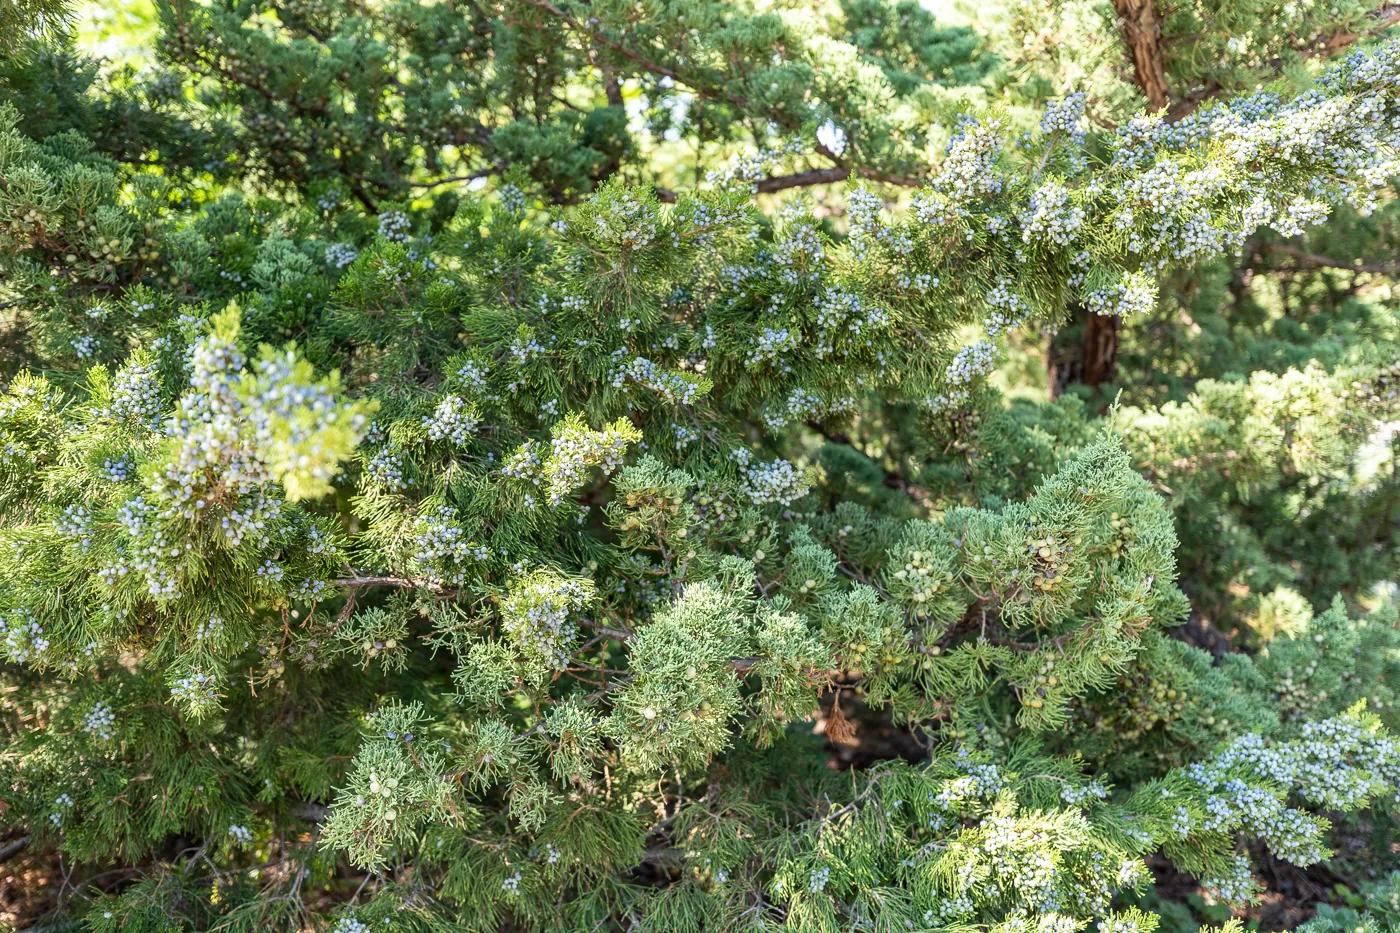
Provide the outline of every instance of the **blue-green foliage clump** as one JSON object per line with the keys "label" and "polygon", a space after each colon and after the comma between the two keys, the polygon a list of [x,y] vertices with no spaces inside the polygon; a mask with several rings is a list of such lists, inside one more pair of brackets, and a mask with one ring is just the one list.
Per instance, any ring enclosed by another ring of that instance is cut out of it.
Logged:
{"label": "blue-green foliage clump", "polygon": [[[1400,408],[1391,273],[1382,260],[1400,167],[1400,48],[1382,43],[1301,74],[1319,44],[1383,31],[1389,7],[1308,12],[1295,28],[1257,14],[1252,41],[1271,55],[1202,74],[1176,49],[1162,54],[1163,74],[1206,90],[1157,100],[1150,74],[1129,88],[1089,40],[1030,67],[1036,12],[1015,4],[996,33],[946,25],[914,3],[746,4],[227,2],[168,0],[151,72],[97,68],[52,36],[0,48],[0,852],[64,880],[19,920],[95,930],[502,930],[1151,932],[1258,913],[1281,869],[1344,879],[1333,903],[1292,905],[1312,933],[1394,926],[1394,809],[1400,784],[1400,629],[1393,600],[1399,496],[1392,449]],[[1115,381],[1067,385],[1045,367],[1087,321],[1113,322]],[[1334,222],[1354,262],[1321,263],[1316,241]],[[1286,65],[1295,86],[1234,98]],[[1164,873],[1191,880],[1195,902],[1172,901]],[[1090,15],[1066,3],[1043,20]]]}

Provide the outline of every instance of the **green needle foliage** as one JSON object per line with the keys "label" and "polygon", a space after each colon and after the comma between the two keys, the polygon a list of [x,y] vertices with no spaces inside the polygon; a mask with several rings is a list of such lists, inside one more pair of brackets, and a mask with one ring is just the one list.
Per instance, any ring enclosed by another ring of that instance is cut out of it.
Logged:
{"label": "green needle foliage", "polygon": [[[717,151],[740,139],[771,146],[829,123],[841,138],[816,145],[810,168],[837,182],[854,167],[869,177],[909,184],[928,170],[925,125],[957,101],[948,84],[975,83],[993,63],[970,28],[940,28],[919,5],[856,4],[841,8],[830,23],[814,11],[766,9],[728,3],[579,4],[524,0],[481,4],[244,2],[211,4],[172,0],[160,6],[165,29],[160,47],[175,73],[193,81],[211,115],[238,112],[233,145],[220,155],[242,162],[264,186],[325,192],[329,181],[367,208],[454,180],[486,178],[513,169],[553,201],[575,202],[606,178],[621,171],[634,180],[653,180],[644,152],[670,139]],[[698,181],[696,166],[677,166],[678,180]],[[778,187],[811,182],[790,177]]]}
{"label": "green needle foliage", "polygon": [[[1111,134],[1091,131],[1083,93],[1051,101],[1035,116],[979,103],[997,65],[973,30],[942,27],[917,4],[848,3],[826,12],[723,4],[173,3],[161,5],[164,96],[142,103],[121,77],[94,78],[74,56],[10,62],[0,113],[0,298],[5,341],[0,412],[0,828],[69,871],[48,921],[83,930],[949,931],[1154,933],[1152,866],[1193,878],[1206,898],[1244,911],[1263,897],[1259,866],[1389,872],[1394,852],[1360,859],[1344,839],[1389,832],[1400,780],[1400,629],[1383,587],[1395,574],[1394,343],[1305,356],[1312,339],[1268,318],[1290,352],[1219,378],[1189,338],[1155,358],[1128,335],[1123,370],[1171,372],[1101,416],[1078,395],[1007,402],[999,362],[1079,312],[1135,322],[1162,320],[1176,284],[1340,216],[1383,236],[1400,149],[1400,48],[1350,56],[1301,91],[1222,101],[1181,120],[1135,116]],[[1389,923],[1383,886],[1310,921],[1315,933]],[[1327,307],[1384,335],[1385,301],[1350,292]],[[840,224],[824,191],[767,204],[754,195],[845,182]],[[111,129],[124,106],[172,135],[156,142]],[[51,69],[65,107],[37,114],[39,68]],[[666,146],[693,146],[695,168],[666,163]]]}
{"label": "green needle foliage", "polygon": [[27,39],[63,34],[69,26],[72,12],[69,3],[64,0],[5,0],[0,5],[0,51],[8,56],[20,53]]}

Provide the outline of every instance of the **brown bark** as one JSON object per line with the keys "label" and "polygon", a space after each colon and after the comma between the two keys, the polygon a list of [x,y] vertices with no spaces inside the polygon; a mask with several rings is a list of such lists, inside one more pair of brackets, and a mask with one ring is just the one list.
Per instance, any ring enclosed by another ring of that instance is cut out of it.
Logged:
{"label": "brown bark", "polygon": [[[1115,378],[1119,320],[1115,317],[1092,314],[1082,307],[1076,307],[1075,316],[1082,324],[1082,336],[1077,359],[1064,355],[1064,348],[1051,344],[1049,359],[1049,381],[1052,394],[1056,396],[1065,385],[1076,381],[1095,389]],[[1163,64],[1161,22],[1153,0],[1114,0],[1123,39],[1133,66],[1135,83],[1154,111],[1164,111],[1168,107],[1169,93]]]}
{"label": "brown bark", "polygon": [[1116,355],[1118,343],[1119,317],[1087,313],[1083,340],[1082,383],[1094,389],[1116,377]]}
{"label": "brown bark", "polygon": [[1161,110],[1168,105],[1168,89],[1162,60],[1160,20],[1152,0],[1114,0],[1116,10],[1120,18],[1123,37],[1133,63],[1135,83],[1148,100],[1153,110]]}
{"label": "brown bark", "polygon": [[609,106],[621,109],[625,108],[621,85],[615,73],[611,68],[604,68],[606,78],[604,86],[606,98]]}
{"label": "brown bark", "polygon": [[1052,397],[1058,397],[1069,384],[1079,383],[1095,389],[1116,377],[1116,356],[1118,341],[1119,318],[1094,314],[1082,305],[1076,303],[1072,308],[1074,326],[1058,337],[1051,338],[1047,348],[1048,384]]}
{"label": "brown bark", "polygon": [[838,183],[846,181],[851,173],[848,168],[836,167],[835,168],[819,169],[783,176],[761,179],[757,184],[757,190],[761,193],[773,192],[790,188],[819,184]]}
{"label": "brown bark", "polygon": [[[1168,110],[1168,119],[1180,119],[1219,93],[1220,87],[1213,85],[1171,103],[1163,61],[1161,20],[1153,0],[1114,0],[1122,37],[1133,66],[1135,84],[1155,111]],[[1083,309],[1076,309],[1076,316],[1084,323],[1078,359],[1064,356],[1064,347],[1050,347],[1050,385],[1053,393],[1074,380],[1094,388],[1115,378],[1119,322],[1116,318],[1084,313]],[[1353,32],[1339,32],[1299,51],[1306,57],[1330,57],[1355,42],[1400,22],[1400,2],[1386,2],[1368,15],[1365,27]],[[1281,253],[1314,266],[1343,268],[1383,274],[1393,274],[1400,270],[1388,263],[1344,263],[1285,244],[1274,244],[1264,247],[1267,251]]]}

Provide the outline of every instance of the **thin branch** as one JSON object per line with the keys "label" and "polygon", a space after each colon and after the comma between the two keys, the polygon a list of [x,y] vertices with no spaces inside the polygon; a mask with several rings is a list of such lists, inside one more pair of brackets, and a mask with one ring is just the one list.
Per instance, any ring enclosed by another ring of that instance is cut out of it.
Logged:
{"label": "thin branch", "polygon": [[380,586],[394,588],[421,588],[443,596],[451,596],[457,593],[457,587],[447,587],[427,579],[391,576],[369,576],[357,575],[335,579],[334,584],[341,587],[356,589]]}
{"label": "thin branch", "polygon": [[0,847],[0,864],[18,855],[27,845],[31,837],[28,834]]}
{"label": "thin branch", "polygon": [[582,619],[581,623],[600,635],[610,639],[624,643],[628,642],[634,639],[635,635],[631,632],[604,626],[597,623],[589,619]]}
{"label": "thin branch", "polygon": [[1299,52],[1306,58],[1323,58],[1330,57],[1360,40],[1374,36],[1400,21],[1400,3],[1388,3],[1368,13],[1367,18],[1373,21],[1373,25],[1356,32],[1339,32]]}
{"label": "thin branch", "polygon": [[663,848],[647,850],[640,859],[640,863],[672,863],[682,861],[685,853],[683,849],[674,847]]}
{"label": "thin branch", "polygon": [[447,177],[428,182],[410,182],[409,187],[428,189],[454,183],[474,181],[502,173],[508,168],[509,163],[503,160],[491,166],[463,175]]}
{"label": "thin branch", "polygon": [[1308,251],[1290,243],[1269,243],[1256,246],[1259,251],[1287,256],[1312,266],[1345,270],[1356,272],[1365,272],[1392,276],[1400,275],[1400,263],[1370,262],[1351,262]]}
{"label": "thin branch", "polygon": [[577,105],[573,104],[564,97],[557,93],[552,91],[551,96],[555,101],[576,112],[587,114],[587,111]]}
{"label": "thin branch", "polygon": [[748,100],[729,93],[718,94],[693,82],[686,80],[681,74],[670,68],[647,58],[635,51],[591,28],[579,22],[549,0],[526,0],[526,2],[548,12],[568,25],[576,31],[587,35],[594,40],[604,45],[648,71],[659,76],[668,77],[677,82],[683,84],[708,97],[722,99],[742,109],[747,108]]}
{"label": "thin branch", "polygon": [[318,825],[326,820],[328,813],[328,808],[324,805],[311,802],[299,802],[293,805],[290,812],[297,817]]}
{"label": "thin branch", "polygon": [[[910,176],[898,175],[861,165],[857,165],[850,169],[842,169],[848,174],[852,170],[861,177],[870,180],[903,187],[916,188],[922,188],[927,180],[921,176]],[[836,157],[829,152],[825,147],[818,145],[817,151],[836,161]]]}
{"label": "thin branch", "polygon": [[835,168],[819,169],[783,176],[766,178],[758,182],[757,189],[760,193],[768,193],[798,187],[821,184],[844,182],[850,175],[849,169],[834,167]]}
{"label": "thin branch", "polygon": [[[786,175],[769,177],[757,181],[756,188],[757,193],[768,193],[808,186],[839,183],[848,180],[854,169],[839,165],[834,167],[810,170]],[[858,166],[853,171],[861,177],[898,186],[914,188],[922,187],[924,180],[918,177],[900,176]],[[677,196],[672,190],[658,187],[655,191],[662,202],[674,204]]]}

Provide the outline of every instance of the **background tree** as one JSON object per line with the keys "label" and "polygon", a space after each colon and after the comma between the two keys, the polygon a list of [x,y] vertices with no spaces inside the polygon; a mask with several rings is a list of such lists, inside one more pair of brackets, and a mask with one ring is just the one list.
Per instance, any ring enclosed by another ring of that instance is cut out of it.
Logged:
{"label": "background tree", "polygon": [[[1088,111],[1096,124],[1112,129],[1142,109],[1161,113],[1168,122],[1186,121],[1204,103],[1229,95],[1251,92],[1278,79],[1305,80],[1307,62],[1346,54],[1355,44],[1382,33],[1400,19],[1400,8],[1387,4],[1250,4],[1246,3],[1158,4],[1150,0],[1117,0],[1113,2],[1038,2],[1012,3],[1003,46],[1020,90],[1038,96],[1079,91],[1089,94]],[[1082,308],[1051,350],[1052,388],[1081,383],[1089,387],[1141,384],[1147,374],[1132,370],[1119,381],[1119,327],[1116,318],[1085,314]],[[1236,279],[1249,280],[1257,270],[1258,243],[1245,244],[1243,261],[1229,264]],[[1360,246],[1368,256],[1382,255],[1382,242]],[[1307,255],[1309,245],[1288,247],[1294,259]],[[1370,236],[1370,225],[1363,222],[1352,229]],[[1172,290],[1191,288],[1184,282]]]}

